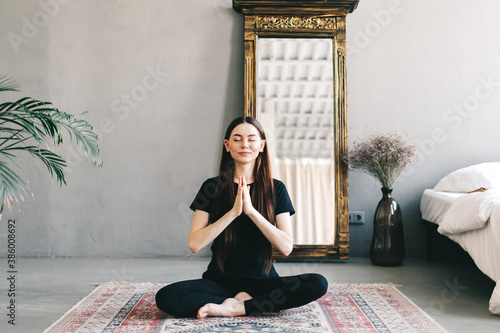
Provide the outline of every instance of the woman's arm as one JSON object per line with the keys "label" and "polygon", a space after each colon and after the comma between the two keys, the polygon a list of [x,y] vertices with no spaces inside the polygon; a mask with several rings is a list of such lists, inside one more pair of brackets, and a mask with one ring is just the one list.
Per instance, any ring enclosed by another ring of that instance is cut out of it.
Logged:
{"label": "woman's arm", "polygon": [[243,212],[243,198],[241,189],[238,189],[238,193],[236,196],[235,202],[232,209],[229,211],[217,221],[209,225],[209,213],[201,210],[196,210],[192,223],[189,238],[188,245],[191,251],[195,253],[202,249],[212,242],[215,238],[221,234],[230,223]]}
{"label": "woman's arm", "polygon": [[249,216],[263,234],[283,255],[288,256],[292,252],[293,248],[292,230],[290,218],[290,212],[282,213],[276,216],[276,226],[273,225],[258,212],[259,211],[254,210]]}
{"label": "woman's arm", "polygon": [[232,210],[228,212],[216,222],[209,225],[209,213],[201,210],[196,210],[192,223],[189,238],[188,245],[191,251],[195,253],[202,249],[212,242],[237,216]]}
{"label": "woman's arm", "polygon": [[276,216],[276,226],[273,225],[256,210],[252,205],[248,187],[247,187],[245,178],[241,177],[240,179],[239,194],[241,190],[243,205],[243,210],[257,226],[263,234],[283,255],[287,256],[293,251],[293,243],[291,221],[289,212],[283,213]]}

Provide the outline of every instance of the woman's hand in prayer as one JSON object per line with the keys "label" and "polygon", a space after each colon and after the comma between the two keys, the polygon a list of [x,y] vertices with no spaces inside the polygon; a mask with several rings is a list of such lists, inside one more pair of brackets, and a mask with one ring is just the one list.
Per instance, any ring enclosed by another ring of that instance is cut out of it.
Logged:
{"label": "woman's hand in prayer", "polygon": [[243,206],[243,211],[246,215],[250,216],[254,211],[255,213],[255,209],[252,204],[250,193],[249,188],[250,190],[250,185],[247,185],[245,177],[243,176],[244,177],[240,177],[239,184],[239,192],[241,191]]}
{"label": "woman's hand in prayer", "polygon": [[238,191],[235,200],[232,210],[233,215],[236,216],[236,217],[241,215],[243,211],[243,194],[241,188],[241,176],[238,185]]}
{"label": "woman's hand in prayer", "polygon": [[250,186],[246,184],[246,179],[244,176],[240,176],[238,182],[238,190],[232,210],[233,214],[238,216],[244,213],[249,216],[256,211],[252,204],[250,193]]}

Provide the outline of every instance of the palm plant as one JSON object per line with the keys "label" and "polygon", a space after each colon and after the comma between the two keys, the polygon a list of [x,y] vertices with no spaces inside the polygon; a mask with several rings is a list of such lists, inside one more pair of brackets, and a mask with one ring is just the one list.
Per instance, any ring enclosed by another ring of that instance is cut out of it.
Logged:
{"label": "palm plant", "polygon": [[[22,168],[15,161],[18,153],[27,153],[43,162],[51,175],[55,176],[60,186],[66,183],[64,169],[67,163],[62,157],[52,151],[50,147],[54,145],[58,146],[63,143],[63,133],[67,132],[71,141],[74,139],[81,148],[93,166],[102,166],[102,161],[99,154],[98,137],[92,130],[92,126],[80,118],[86,111],[76,116],[60,111],[49,102],[43,102],[29,97],[25,97],[13,102],[0,103],[0,217],[5,207],[10,208],[13,202],[19,203],[25,201],[30,191],[26,183],[14,170],[10,165],[16,166],[18,170]],[[19,91],[19,85],[7,75],[0,75],[0,92],[11,91]]]}

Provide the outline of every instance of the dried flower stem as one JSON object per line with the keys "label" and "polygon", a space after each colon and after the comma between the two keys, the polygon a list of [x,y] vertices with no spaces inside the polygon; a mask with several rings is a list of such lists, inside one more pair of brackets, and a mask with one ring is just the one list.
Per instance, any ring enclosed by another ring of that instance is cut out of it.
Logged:
{"label": "dried flower stem", "polygon": [[349,153],[348,162],[352,168],[361,170],[371,175],[379,181],[383,187],[392,187],[393,183],[401,173],[411,162],[416,149],[408,140],[395,133],[381,134],[372,136],[366,141],[359,143],[355,143]]}

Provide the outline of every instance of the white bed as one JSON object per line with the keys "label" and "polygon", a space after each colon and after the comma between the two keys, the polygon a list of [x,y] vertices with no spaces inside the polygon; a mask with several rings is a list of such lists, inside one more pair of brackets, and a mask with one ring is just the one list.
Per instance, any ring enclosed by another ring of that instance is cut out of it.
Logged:
{"label": "white bed", "polygon": [[[456,242],[467,251],[480,270],[497,283],[490,300],[489,308],[492,313],[500,315],[500,163],[491,162],[460,169],[444,177],[433,189],[428,189],[424,191],[421,202],[422,220],[440,225],[437,231]],[[487,190],[468,193],[483,188]]]}

